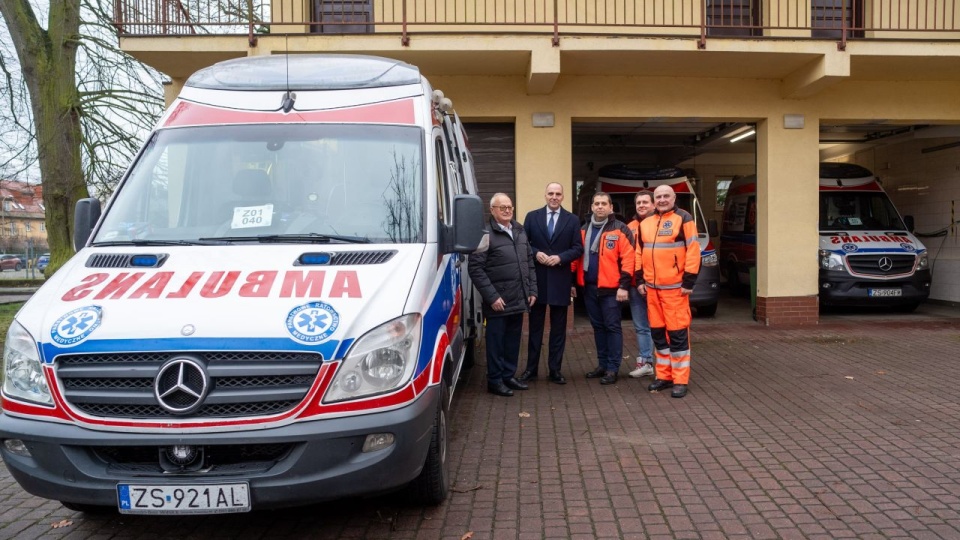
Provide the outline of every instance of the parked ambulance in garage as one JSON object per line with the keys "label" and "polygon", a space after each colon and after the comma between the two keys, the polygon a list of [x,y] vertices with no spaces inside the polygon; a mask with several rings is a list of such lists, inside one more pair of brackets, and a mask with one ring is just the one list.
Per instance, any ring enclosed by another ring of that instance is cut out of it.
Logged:
{"label": "parked ambulance in garage", "polygon": [[464,134],[449,100],[433,90],[415,66],[384,58],[342,55],[278,55],[226,61],[194,73],[149,138],[101,215],[98,199],[77,203],[76,254],[26,303],[10,327],[4,353],[0,453],[12,476],[29,492],[79,510],[112,508],[124,513],[187,514],[240,512],[408,488],[417,500],[434,505],[446,497],[450,480],[446,457],[450,405],[463,361],[471,357],[481,323],[463,260],[482,241],[484,221]]}
{"label": "parked ambulance in garage", "polygon": [[[819,299],[821,305],[894,306],[904,311],[912,311],[930,295],[931,278],[926,247],[913,235],[913,216],[901,217],[876,178],[869,170],[857,165],[845,163],[821,163],[819,186]],[[730,186],[726,200],[720,250],[720,258],[728,281],[734,289],[742,288],[748,281],[750,268],[756,264],[756,176],[737,178]]]}

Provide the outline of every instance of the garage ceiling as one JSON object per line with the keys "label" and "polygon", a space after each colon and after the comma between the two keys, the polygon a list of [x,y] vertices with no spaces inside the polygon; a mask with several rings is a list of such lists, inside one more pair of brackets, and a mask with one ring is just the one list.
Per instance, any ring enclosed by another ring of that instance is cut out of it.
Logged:
{"label": "garage ceiling", "polygon": [[[593,153],[631,153],[655,155],[658,162],[650,165],[670,166],[705,153],[716,154],[738,154],[755,152],[755,136],[748,136],[735,143],[730,141],[753,128],[749,123],[705,121],[697,119],[679,119],[621,123],[599,122],[575,122],[573,126],[573,143],[575,150]],[[829,151],[831,156],[842,155],[862,148],[890,142],[890,137],[916,135],[930,127],[926,124],[908,125],[887,123],[884,119],[858,123],[824,121],[820,126],[820,149]],[[960,126],[940,126],[940,132],[960,137]]]}

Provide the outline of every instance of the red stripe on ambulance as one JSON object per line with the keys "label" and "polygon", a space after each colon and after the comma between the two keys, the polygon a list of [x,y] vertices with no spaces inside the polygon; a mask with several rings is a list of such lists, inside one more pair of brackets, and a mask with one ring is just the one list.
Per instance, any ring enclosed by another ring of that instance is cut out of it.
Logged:
{"label": "red stripe on ambulance", "polygon": [[170,113],[164,122],[163,127],[174,127],[206,125],[266,123],[370,123],[414,125],[415,121],[414,103],[412,98],[382,103],[345,108],[313,111],[295,111],[288,113],[277,111],[253,111],[221,108],[184,101],[180,101]]}

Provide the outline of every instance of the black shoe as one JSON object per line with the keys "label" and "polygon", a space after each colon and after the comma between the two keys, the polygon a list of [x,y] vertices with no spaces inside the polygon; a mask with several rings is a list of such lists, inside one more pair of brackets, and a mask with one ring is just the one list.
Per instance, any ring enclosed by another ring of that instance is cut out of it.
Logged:
{"label": "black shoe", "polygon": [[586,373],[586,378],[590,379],[603,377],[606,373],[605,369],[601,367],[598,367],[591,371]]}
{"label": "black shoe", "polygon": [[676,398],[683,398],[687,393],[687,385],[675,385],[671,393],[671,397]]}
{"label": "black shoe", "polygon": [[549,381],[556,384],[562,385],[566,384],[566,380],[562,374],[558,371],[549,373]]}
{"label": "black shoe", "polygon": [[618,373],[615,371],[607,371],[604,376],[600,380],[600,384],[603,385],[616,384],[618,377]]}
{"label": "black shoe", "polygon": [[516,379],[520,382],[525,383],[537,379],[537,373],[526,370]]}
{"label": "black shoe", "polygon": [[500,396],[509,397],[514,395],[514,392],[509,388],[501,381],[497,382],[492,382],[488,383],[487,392]]}
{"label": "black shoe", "polygon": [[507,387],[514,390],[528,390],[529,386],[519,381],[515,377],[510,377],[512,378],[504,379],[503,383]]}
{"label": "black shoe", "polygon": [[653,392],[658,392],[674,386],[672,381],[657,379],[648,386],[648,391]]}

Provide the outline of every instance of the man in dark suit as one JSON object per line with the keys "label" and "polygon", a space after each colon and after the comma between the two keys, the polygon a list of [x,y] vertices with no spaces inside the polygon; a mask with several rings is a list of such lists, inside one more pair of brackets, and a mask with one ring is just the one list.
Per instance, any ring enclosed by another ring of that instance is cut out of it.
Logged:
{"label": "man in dark suit", "polygon": [[518,379],[522,382],[531,381],[538,376],[539,359],[542,346],[547,307],[550,306],[550,328],[548,358],[549,381],[564,385],[566,381],[561,372],[561,367],[565,344],[568,307],[572,296],[573,279],[570,264],[581,257],[583,249],[579,220],[571,213],[561,207],[564,196],[562,184],[551,183],[546,186],[545,194],[546,206],[528,213],[523,224],[534,256],[539,295],[529,314],[529,334],[527,367]]}

